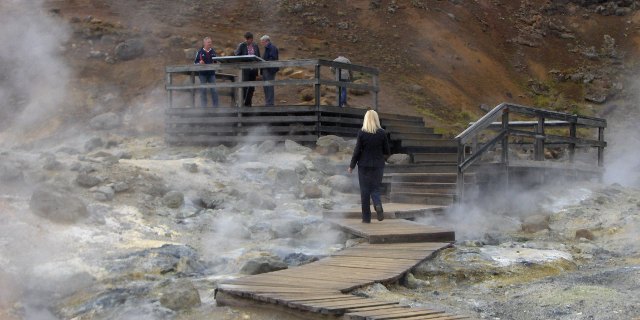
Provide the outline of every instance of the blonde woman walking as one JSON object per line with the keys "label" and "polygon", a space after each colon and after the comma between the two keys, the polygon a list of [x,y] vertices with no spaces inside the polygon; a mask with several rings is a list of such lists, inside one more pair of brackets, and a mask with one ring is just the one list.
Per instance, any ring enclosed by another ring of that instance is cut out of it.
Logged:
{"label": "blonde woman walking", "polygon": [[381,127],[377,111],[370,110],[365,113],[362,129],[358,132],[357,141],[348,170],[351,174],[357,163],[358,167],[358,175],[361,194],[362,218],[362,223],[370,223],[371,219],[370,198],[373,202],[374,206],[379,222],[384,219],[380,193],[380,188],[382,181],[385,163],[385,155],[390,155],[390,149],[386,133]]}

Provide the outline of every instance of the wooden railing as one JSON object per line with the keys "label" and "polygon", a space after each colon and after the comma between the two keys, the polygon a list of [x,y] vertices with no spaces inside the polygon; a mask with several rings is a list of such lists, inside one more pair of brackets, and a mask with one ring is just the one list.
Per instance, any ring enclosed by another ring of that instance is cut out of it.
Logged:
{"label": "wooden railing", "polygon": [[[457,179],[457,201],[462,201],[464,194],[464,186],[465,172],[484,155],[495,148],[499,143],[501,147],[500,163],[505,171],[505,185],[508,186],[510,160],[509,153],[510,137],[521,137],[525,139],[533,139],[535,161],[545,161],[545,147],[549,145],[565,145],[568,149],[569,155],[568,164],[574,164],[576,148],[597,148],[597,166],[602,168],[604,159],[604,149],[606,145],[604,138],[604,130],[607,124],[605,119],[581,116],[539,109],[508,103],[502,103],[489,112],[479,120],[471,125],[455,138],[458,144]],[[597,139],[585,138],[579,138],[577,135],[579,127],[590,129],[597,129]],[[546,132],[546,127],[564,127],[570,129],[567,135],[554,135]],[[536,121],[510,121],[510,114],[518,114],[525,117],[534,117]],[[533,128],[532,132],[523,130],[525,128]],[[492,135],[485,133],[490,130]]]}
{"label": "wooden railing", "polygon": [[[166,78],[167,102],[168,108],[174,108],[174,92],[191,92],[192,107],[195,106],[195,97],[197,89],[208,88],[214,88],[218,89],[229,88],[234,95],[233,103],[238,107],[242,105],[242,87],[282,86],[314,86],[314,103],[318,110],[321,105],[321,86],[335,86],[339,97],[339,91],[341,87],[368,91],[373,93],[372,107],[377,111],[378,105],[379,79],[379,72],[376,68],[319,59],[309,59],[307,60],[294,60],[243,62],[229,63],[230,62],[199,65],[166,66]],[[306,68],[313,68],[313,77],[309,79],[287,79],[267,81],[243,81],[242,76],[242,70],[251,69],[274,68],[274,67],[283,68],[289,67]],[[224,72],[217,79],[228,80],[232,82],[220,82],[203,84],[197,83],[195,79],[199,71],[209,71]],[[364,77],[371,80],[366,84],[339,80],[339,74],[342,69],[363,73]],[[174,80],[175,75],[185,75],[189,77],[188,83],[177,84]],[[336,68],[332,79],[323,76],[322,68]]]}

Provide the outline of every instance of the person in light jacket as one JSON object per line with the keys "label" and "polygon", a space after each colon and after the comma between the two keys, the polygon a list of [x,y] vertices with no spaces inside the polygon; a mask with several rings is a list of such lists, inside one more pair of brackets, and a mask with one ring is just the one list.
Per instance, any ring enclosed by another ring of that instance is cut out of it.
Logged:
{"label": "person in light jacket", "polygon": [[[260,38],[262,44],[264,48],[263,60],[268,61],[275,61],[279,60],[278,52],[278,48],[272,43],[270,37],[267,35],[265,35]],[[276,74],[279,70],[279,68],[276,67],[272,68],[265,68],[261,69],[261,73],[263,81],[270,81],[275,80]],[[273,86],[264,86],[265,102],[265,106],[274,106],[275,95]]]}
{"label": "person in light jacket", "polygon": [[[213,57],[214,59],[216,57],[216,53],[212,46],[212,41],[210,37],[205,37],[203,40],[203,47],[199,49],[196,55],[194,60],[194,64],[201,64],[201,65],[214,63]],[[201,84],[206,84],[208,83],[215,84],[216,77],[215,76],[215,71],[201,71],[198,73],[199,79]],[[215,88],[208,88],[210,93],[213,107],[217,107],[219,102],[219,98],[217,92]],[[201,103],[201,107],[206,107],[207,103],[207,88],[200,88]]]}
{"label": "person in light jacket", "polygon": [[386,133],[381,127],[377,112],[373,110],[368,110],[364,117],[363,125],[357,136],[357,141],[348,170],[351,174],[357,163],[358,169],[358,175],[361,194],[362,218],[362,223],[370,223],[371,219],[370,198],[373,202],[378,221],[384,220],[383,210],[380,193],[380,188],[383,176],[385,163],[385,155],[390,155],[390,148]]}

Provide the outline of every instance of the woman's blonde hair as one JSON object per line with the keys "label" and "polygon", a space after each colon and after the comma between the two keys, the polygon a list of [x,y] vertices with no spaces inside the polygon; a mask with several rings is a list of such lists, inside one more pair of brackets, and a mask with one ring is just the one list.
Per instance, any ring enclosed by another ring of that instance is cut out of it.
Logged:
{"label": "woman's blonde hair", "polygon": [[374,133],[379,129],[381,129],[381,127],[378,115],[376,111],[372,110],[368,110],[365,115],[364,118],[362,129],[362,131],[369,133]]}

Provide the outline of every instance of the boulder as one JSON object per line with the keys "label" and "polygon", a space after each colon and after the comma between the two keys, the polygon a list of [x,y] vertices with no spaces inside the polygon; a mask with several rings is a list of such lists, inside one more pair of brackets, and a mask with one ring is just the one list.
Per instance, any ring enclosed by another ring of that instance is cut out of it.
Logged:
{"label": "boulder", "polygon": [[305,198],[309,198],[313,199],[320,198],[323,196],[322,190],[315,184],[306,184],[303,188],[303,193]]}
{"label": "boulder", "polygon": [[20,181],[24,179],[24,175],[19,163],[11,161],[0,161],[0,181],[7,182]]}
{"label": "boulder", "polygon": [[186,171],[193,173],[197,173],[198,171],[198,166],[196,163],[188,162],[187,163],[183,163],[182,166]]}
{"label": "boulder", "polygon": [[335,175],[330,177],[326,179],[326,184],[332,188],[333,190],[341,192],[346,193],[352,192],[354,189],[354,185],[352,181],[349,177],[342,175]]}
{"label": "boulder", "polygon": [[415,278],[415,276],[411,273],[407,273],[404,279],[404,283],[403,283],[407,288],[412,289],[417,289],[421,287],[424,287],[429,285],[429,283],[430,282]]}
{"label": "boulder", "polygon": [[101,183],[102,181],[103,180],[95,176],[92,176],[86,173],[79,173],[75,180],[76,183],[81,186],[85,188],[91,188]]}
{"label": "boulder", "polygon": [[122,181],[120,182],[116,182],[113,187],[114,191],[117,192],[117,193],[126,191],[130,189],[130,185],[126,182]]}
{"label": "boulder", "polygon": [[85,143],[84,148],[86,152],[90,152],[98,148],[100,148],[104,146],[104,142],[101,138],[97,137],[93,137],[95,138],[92,138]]}
{"label": "boulder", "polygon": [[257,151],[260,154],[264,154],[270,152],[274,150],[276,146],[276,144],[274,141],[270,140],[267,140],[263,142],[258,146]]}
{"label": "boulder", "polygon": [[521,225],[521,231],[528,233],[533,233],[544,230],[550,230],[550,215],[532,215],[534,216],[529,216],[525,218]]}
{"label": "boulder", "polygon": [[222,145],[215,147],[204,150],[199,153],[199,156],[203,158],[209,159],[213,161],[220,162],[225,162],[227,161],[227,157],[229,154],[229,148],[223,145]]}
{"label": "boulder", "polygon": [[104,187],[99,187],[94,193],[94,198],[99,201],[112,201],[115,196],[115,190],[110,186],[102,186]]}
{"label": "boulder", "polygon": [[206,267],[200,258],[196,250],[189,246],[185,245],[166,244],[158,248],[147,249],[124,255],[107,262],[105,267],[108,272],[125,276],[131,275],[139,279],[141,275],[164,275],[187,274],[204,274]]}
{"label": "boulder", "polygon": [[297,266],[304,265],[309,263],[314,262],[319,260],[319,257],[317,256],[306,255],[306,254],[295,252],[297,253],[292,253],[288,255],[284,258],[284,262],[288,264],[286,265],[293,266]]}
{"label": "boulder", "polygon": [[182,192],[176,191],[169,191],[163,196],[162,201],[165,206],[175,209],[181,207],[184,203],[184,195]]}
{"label": "boulder", "polygon": [[55,155],[51,154],[49,154],[44,157],[44,160],[43,169],[47,170],[54,171],[62,169],[63,166],[61,162],[56,159]]}
{"label": "boulder", "polygon": [[120,60],[129,60],[134,59],[140,56],[144,53],[144,44],[142,40],[138,39],[130,39],[118,44],[115,48],[115,56]]}
{"label": "boulder", "polygon": [[276,185],[282,189],[291,190],[298,190],[300,187],[300,180],[295,170],[288,169],[284,169],[277,172],[276,179]]}
{"label": "boulder", "polygon": [[391,164],[407,164],[411,163],[411,156],[407,154],[392,154],[387,160],[388,163]]}
{"label": "boulder", "polygon": [[311,149],[307,147],[301,145],[291,140],[285,140],[285,150],[288,152],[292,153],[296,153],[307,154],[311,152]]}
{"label": "boulder", "polygon": [[288,268],[287,264],[278,257],[276,256],[262,256],[257,258],[249,260],[240,268],[240,273],[248,275],[252,275],[259,274],[281,270]]}
{"label": "boulder", "polygon": [[110,130],[119,127],[121,124],[121,120],[119,116],[112,112],[108,112],[94,117],[89,121],[89,125],[91,129],[98,130]]}
{"label": "boulder", "polygon": [[333,135],[329,135],[327,136],[323,136],[319,138],[316,142],[316,151],[321,154],[326,155],[334,154],[339,152],[341,145],[345,143],[345,141],[343,138]]}
{"label": "boulder", "polygon": [[84,202],[79,198],[68,194],[64,194],[49,187],[38,187],[33,193],[30,200],[30,207],[33,213],[37,215],[48,219],[55,222],[64,223],[73,223],[85,218],[88,216],[88,211]]}
{"label": "boulder", "polygon": [[578,229],[580,230],[576,230],[575,237],[575,239],[579,239],[583,238],[589,240],[594,240],[595,238],[594,234],[589,230],[587,229]]}
{"label": "boulder", "polygon": [[190,280],[186,279],[178,279],[161,288],[160,291],[160,302],[162,306],[175,311],[188,310],[201,304],[201,299],[198,291]]}

